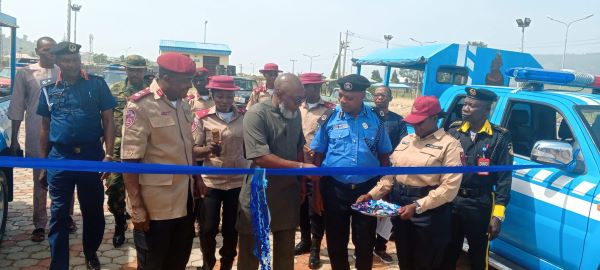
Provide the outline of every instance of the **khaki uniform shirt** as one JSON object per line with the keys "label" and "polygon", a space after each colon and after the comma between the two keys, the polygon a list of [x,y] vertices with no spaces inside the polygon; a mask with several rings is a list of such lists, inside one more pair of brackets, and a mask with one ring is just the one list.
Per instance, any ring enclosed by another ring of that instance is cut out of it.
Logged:
{"label": "khaki uniform shirt", "polygon": [[40,81],[49,78],[56,78],[60,69],[56,66],[50,69],[42,68],[39,63],[28,66],[17,72],[15,79],[14,88],[8,110],[7,115],[10,120],[16,120],[21,121],[25,120],[25,152],[27,157],[42,157],[39,147],[39,135],[42,123],[42,117],[36,113],[41,92]]}
{"label": "khaki uniform shirt", "polygon": [[309,109],[308,103],[304,102],[299,108],[302,120],[302,128],[306,143],[303,148],[304,152],[304,162],[309,163],[313,163],[314,159],[314,156],[309,156],[308,151],[310,149],[310,145],[318,128],[318,121],[324,113],[327,110],[332,107],[335,108],[335,104],[326,102],[320,99],[317,106]]}
{"label": "khaki uniform shirt", "polygon": [[[247,159],[252,159],[270,154],[276,155],[287,160],[297,160],[297,156],[305,143],[301,127],[301,119],[299,115],[292,119],[284,118],[278,108],[274,107],[270,100],[259,103],[252,107],[244,116],[244,136],[245,154]],[[266,190],[267,203],[270,211],[271,223],[272,232],[295,229],[299,225],[300,185],[297,176],[275,176],[267,175],[268,184]],[[242,187],[239,202],[239,213],[237,223],[237,228],[240,233],[251,234],[253,226],[250,211],[250,183],[252,176],[248,176]]]}
{"label": "khaki uniform shirt", "polygon": [[[404,167],[427,166],[462,166],[462,157],[464,154],[460,142],[450,135],[446,133],[444,129],[440,129],[425,138],[421,138],[414,134],[411,134],[404,137],[391,155],[392,166]],[[379,199],[385,196],[392,190],[394,183],[397,183],[413,187],[438,186],[425,197],[417,200],[423,211],[433,209],[444,204],[452,201],[456,196],[460,187],[462,174],[430,174],[408,175],[384,176],[378,183],[369,193],[375,199]]]}
{"label": "khaki uniform shirt", "polygon": [[[197,112],[195,116],[192,128],[195,146],[205,146],[213,141],[213,131],[218,131],[221,147],[221,151],[219,156],[212,154],[203,159],[203,165],[209,167],[240,168],[250,168],[250,161],[246,160],[243,154],[243,122],[244,116],[236,107],[233,111],[234,115],[231,121],[228,123],[221,119],[216,112],[216,106],[209,109]],[[227,190],[241,187],[246,175],[201,175],[207,187],[223,190]]]}
{"label": "khaki uniform shirt", "polygon": [[270,100],[272,95],[273,89],[267,89],[266,87],[262,86],[261,87],[255,88],[252,92],[249,98],[246,109],[250,109],[251,106],[258,103],[266,100]]}
{"label": "khaki uniform shirt", "polygon": [[[178,100],[175,107],[163,93],[155,80],[149,88],[135,94],[131,98],[126,107],[122,141],[122,159],[141,159],[141,163],[155,163],[185,165],[193,165],[192,145],[192,114],[188,104],[182,100]],[[139,181],[142,199],[151,220],[165,220],[183,217],[187,215],[187,207],[188,195],[193,188],[193,182],[190,175],[150,174],[139,174]]]}
{"label": "khaki uniform shirt", "polygon": [[188,90],[187,96],[188,95],[187,99],[190,105],[192,112],[195,112],[201,110],[208,109],[213,106],[215,105],[213,100],[209,95],[207,100],[204,100],[199,94],[196,88],[193,87]]}

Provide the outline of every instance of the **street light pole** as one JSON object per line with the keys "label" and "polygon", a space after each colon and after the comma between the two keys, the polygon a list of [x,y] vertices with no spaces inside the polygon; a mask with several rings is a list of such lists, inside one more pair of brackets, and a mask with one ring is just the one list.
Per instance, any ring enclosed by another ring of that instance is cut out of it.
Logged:
{"label": "street light pole", "polygon": [[516,19],[516,20],[518,27],[522,28],[522,37],[521,48],[521,52],[524,52],[524,42],[525,28],[529,27],[530,23],[531,23],[531,19],[526,17],[527,18],[521,19]]}
{"label": "street light pole", "polygon": [[208,21],[206,20],[205,19],[204,26],[204,43],[206,43],[206,37],[207,29],[207,25]]}
{"label": "street light pole", "polygon": [[72,9],[75,13],[74,31],[74,43],[78,42],[77,41],[76,36],[77,38],[77,15],[79,11],[80,11],[82,6],[81,5],[73,4],[71,7]]}
{"label": "street light pole", "polygon": [[312,55],[302,54],[305,56],[309,58],[310,60],[310,67],[309,71],[312,72],[312,66],[313,58],[319,57],[321,55],[317,55],[311,56]]}
{"label": "street light pole", "polygon": [[546,17],[551,20],[562,24],[565,25],[566,29],[565,34],[564,47],[562,60],[561,69],[564,69],[565,64],[566,52],[568,39],[568,35],[569,29],[572,24],[576,22],[582,21],[589,18],[593,16],[593,14],[591,14],[587,16],[567,23],[553,18],[549,16]]}
{"label": "street light pole", "polygon": [[[361,47],[354,49],[350,49],[349,47],[349,49],[351,52],[351,62],[353,58],[354,60],[354,52],[364,48],[365,47]],[[351,73],[353,73],[353,65],[351,65]]]}
{"label": "street light pole", "polygon": [[384,35],[384,39],[386,40],[386,48],[389,48],[389,41],[394,38],[393,37],[392,35]]}
{"label": "street light pole", "polygon": [[289,60],[292,62],[292,74],[296,73],[295,72],[295,62],[299,61],[298,60],[292,59]]}
{"label": "street light pole", "polygon": [[71,11],[72,7],[71,0],[68,0],[68,4],[67,21],[67,39],[66,41],[70,42],[71,30]]}

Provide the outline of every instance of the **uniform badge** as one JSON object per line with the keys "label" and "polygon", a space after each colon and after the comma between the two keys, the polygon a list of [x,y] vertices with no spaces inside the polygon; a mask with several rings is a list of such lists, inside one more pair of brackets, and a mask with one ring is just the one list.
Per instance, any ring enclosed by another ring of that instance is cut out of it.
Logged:
{"label": "uniform badge", "polygon": [[69,51],[73,53],[77,51],[77,48],[75,44],[69,44],[68,49]]}
{"label": "uniform badge", "polygon": [[509,150],[509,154],[512,156],[514,156],[513,147],[513,145],[511,141],[507,146],[508,150]]}
{"label": "uniform badge", "polygon": [[363,129],[368,129],[369,126],[368,125],[366,122],[363,122],[362,125]]}
{"label": "uniform badge", "polygon": [[470,89],[469,90],[469,94],[472,96],[476,96],[477,94],[477,93],[476,89],[472,88]]}
{"label": "uniform badge", "polygon": [[136,115],[134,110],[130,109],[129,108],[126,112],[125,123],[124,122],[125,127],[129,128],[130,127],[135,123],[136,119]]}
{"label": "uniform badge", "polygon": [[326,115],[322,115],[321,118],[322,121],[324,121],[328,118],[327,117]]}
{"label": "uniform badge", "polygon": [[352,83],[348,82],[344,83],[343,86],[344,90],[350,91],[350,89],[351,91],[353,87]]}

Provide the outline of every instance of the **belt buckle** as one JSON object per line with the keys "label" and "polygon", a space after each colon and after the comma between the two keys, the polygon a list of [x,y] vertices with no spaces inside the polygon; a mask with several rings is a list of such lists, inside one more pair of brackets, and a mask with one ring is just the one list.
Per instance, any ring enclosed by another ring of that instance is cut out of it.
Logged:
{"label": "belt buckle", "polygon": [[468,196],[468,193],[466,189],[461,189],[460,192],[462,196]]}
{"label": "belt buckle", "polygon": [[356,189],[357,185],[355,184],[350,184],[350,186],[351,190],[352,190]]}
{"label": "belt buckle", "polygon": [[75,147],[74,146],[73,151],[75,154],[80,154],[81,152],[81,148],[79,147]]}

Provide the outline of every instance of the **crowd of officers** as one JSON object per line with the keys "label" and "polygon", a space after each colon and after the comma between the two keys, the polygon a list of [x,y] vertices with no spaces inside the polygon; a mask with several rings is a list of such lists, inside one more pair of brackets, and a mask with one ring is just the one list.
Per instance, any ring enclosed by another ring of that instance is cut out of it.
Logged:
{"label": "crowd of officers", "polygon": [[[101,77],[88,74],[81,70],[80,45],[44,37],[38,40],[36,49],[41,61],[18,72],[8,116],[13,120],[12,151],[18,154],[18,127],[26,114],[26,157],[132,163],[152,163],[229,168],[285,168],[352,167],[365,168],[371,175],[287,176],[267,175],[268,184],[266,192],[273,238],[273,270],[294,269],[294,255],[310,253],[309,268],[321,267],[320,248],[324,235],[332,269],[350,269],[348,247],[350,235],[354,245],[355,268],[372,269],[374,254],[387,262],[391,262],[385,246],[388,237],[376,235],[378,218],[361,214],[351,209],[353,203],[382,199],[402,206],[397,216],[391,219],[399,266],[403,269],[455,269],[465,237],[469,245],[468,253],[472,269],[487,269],[489,241],[498,235],[509,198],[512,172],[399,175],[378,175],[376,168],[390,166],[483,166],[512,164],[512,144],[508,131],[489,122],[489,112],[497,95],[485,89],[467,88],[460,122],[453,123],[447,131],[437,125],[444,115],[437,97],[425,96],[416,99],[409,114],[405,118],[388,110],[393,93],[385,86],[374,90],[376,107],[371,108],[363,103],[370,81],[356,73],[339,79],[339,106],[320,99],[321,86],[324,82],[320,73],[306,73],[299,76],[281,71],[276,64],[268,63],[260,70],[267,83],[254,90],[246,108],[236,106],[233,99],[238,88],[230,76],[208,76],[208,70],[198,67],[186,54],[166,53],[158,57],[159,72],[155,80],[145,83],[146,59],[132,54],[125,61],[127,80],[109,87]],[[44,241],[46,234],[46,189],[51,199],[48,238],[52,257],[50,269],[69,269],[69,234],[75,225],[71,217],[74,191],[76,187],[83,220],[83,250],[88,269],[100,269],[97,251],[103,238],[105,223],[103,209],[105,180],[108,207],[115,220],[114,247],[124,244],[128,217],[132,222],[138,269],[184,269],[189,259],[197,223],[204,269],[213,269],[216,264],[216,236],[221,231],[220,269],[231,269],[237,255],[237,270],[258,269],[259,262],[256,256],[250,208],[250,177],[243,175],[186,175],[79,172],[49,169],[34,172],[34,222],[33,241]],[[296,227],[301,226],[301,242],[295,243]],[[407,124],[414,128],[414,134],[407,134]]]}

